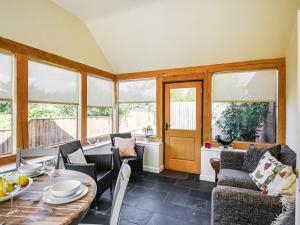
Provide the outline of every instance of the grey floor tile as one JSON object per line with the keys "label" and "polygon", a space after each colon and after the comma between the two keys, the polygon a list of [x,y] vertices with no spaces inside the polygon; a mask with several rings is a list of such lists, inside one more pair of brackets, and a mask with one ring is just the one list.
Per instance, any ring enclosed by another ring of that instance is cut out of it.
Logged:
{"label": "grey floor tile", "polygon": [[[188,178],[184,180],[179,180],[171,178],[159,176],[160,175],[147,172],[143,172],[142,176],[135,174],[130,179],[123,202],[121,217],[121,225],[160,225],[164,224],[169,225],[210,225],[211,197],[211,192],[214,184],[210,182],[198,181],[198,175],[194,174],[189,174]],[[109,220],[111,201],[110,193],[109,190],[103,194],[98,202],[98,211],[91,209],[87,215],[83,222],[89,223],[108,224]]]}
{"label": "grey floor tile", "polygon": [[152,212],[143,210],[135,207],[129,206],[124,205],[122,208],[121,215],[121,219],[132,223],[139,224],[146,224],[151,218],[153,214]]}
{"label": "grey floor tile", "polygon": [[176,219],[175,218],[162,215],[158,214],[154,214],[153,216],[147,224],[148,225],[197,225],[195,224],[194,224],[180,220]]}
{"label": "grey floor tile", "polygon": [[211,200],[211,192],[207,191],[191,190],[189,193],[189,197],[197,199],[207,200]]}

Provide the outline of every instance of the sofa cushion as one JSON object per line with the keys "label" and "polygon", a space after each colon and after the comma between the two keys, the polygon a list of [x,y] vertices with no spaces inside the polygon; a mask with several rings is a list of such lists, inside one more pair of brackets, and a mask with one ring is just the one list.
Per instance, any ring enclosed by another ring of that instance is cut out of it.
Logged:
{"label": "sofa cushion", "polygon": [[[259,162],[257,167],[254,172],[249,174],[251,179],[255,182],[259,189],[263,191],[267,189],[269,184],[273,181],[276,175],[277,174],[282,171],[285,173],[287,173],[282,170],[288,167],[277,160],[277,159],[270,154],[270,152],[266,152],[262,157]],[[291,174],[293,172],[292,170],[288,172]]]}
{"label": "sofa cushion", "polygon": [[218,175],[218,185],[228,186],[235,187],[244,188],[254,190],[259,190],[255,183],[252,181],[248,173],[244,171],[240,170],[230,169],[221,169]]}
{"label": "sofa cushion", "polygon": [[286,145],[283,145],[281,149],[280,155],[278,159],[279,159],[279,161],[286,165],[292,166],[294,170],[296,166],[296,153],[292,150]]}
{"label": "sofa cushion", "polygon": [[256,168],[262,156],[268,151],[272,154],[271,155],[278,159],[280,154],[281,149],[281,145],[277,145],[269,147],[258,148],[253,145],[250,145],[248,150],[247,151],[244,156],[244,159],[242,169],[243,170],[249,173],[253,173],[253,172]]}
{"label": "sofa cushion", "polygon": [[119,147],[119,154],[121,158],[128,157],[136,157],[137,155],[135,150],[135,146],[136,140],[135,138],[125,138],[115,137],[114,139],[115,145],[118,149]]}
{"label": "sofa cushion", "polygon": [[78,149],[72,153],[71,154],[67,154],[67,159],[69,163],[80,164],[87,164],[86,158],[85,157],[81,148]]}

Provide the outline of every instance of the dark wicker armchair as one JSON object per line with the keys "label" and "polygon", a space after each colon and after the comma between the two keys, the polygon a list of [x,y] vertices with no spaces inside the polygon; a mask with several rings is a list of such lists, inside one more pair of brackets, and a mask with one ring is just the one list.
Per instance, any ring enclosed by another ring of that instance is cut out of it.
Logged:
{"label": "dark wicker armchair", "polygon": [[114,166],[116,170],[119,170],[121,167],[122,163],[126,158],[128,161],[128,163],[131,168],[132,172],[142,172],[143,170],[143,159],[144,149],[144,145],[139,144],[135,144],[135,150],[137,154],[137,157],[127,157],[121,158],[119,154],[119,150],[116,146],[115,148],[114,138],[116,137],[127,138],[131,138],[131,133],[120,133],[116,134],[112,134],[110,135],[111,137],[112,146],[111,150],[113,154]]}
{"label": "dark wicker armchair", "polygon": [[63,160],[65,168],[66,169],[78,171],[86,174],[92,177],[96,181],[97,185],[97,190],[96,201],[100,197],[103,192],[105,192],[109,187],[112,195],[112,181],[113,177],[112,170],[112,154],[101,154],[91,155],[85,154],[85,159],[86,157],[87,164],[79,164],[69,163],[67,155],[72,153],[79,149],[83,152],[81,144],[79,140],[73,141],[59,146],[59,150]]}

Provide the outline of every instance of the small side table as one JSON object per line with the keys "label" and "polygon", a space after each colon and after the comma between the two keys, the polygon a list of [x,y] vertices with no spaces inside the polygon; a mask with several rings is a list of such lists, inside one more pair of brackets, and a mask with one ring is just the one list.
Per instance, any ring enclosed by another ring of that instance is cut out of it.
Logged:
{"label": "small side table", "polygon": [[218,179],[217,177],[220,170],[220,159],[216,158],[211,158],[210,161],[210,163],[215,172],[215,183],[217,183]]}

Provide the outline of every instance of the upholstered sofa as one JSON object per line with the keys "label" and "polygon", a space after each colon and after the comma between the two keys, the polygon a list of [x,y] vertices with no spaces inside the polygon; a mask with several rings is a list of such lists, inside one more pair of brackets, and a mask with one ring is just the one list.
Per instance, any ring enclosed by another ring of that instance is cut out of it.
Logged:
{"label": "upholstered sofa", "polygon": [[[222,151],[221,154],[220,171],[218,177],[218,182],[212,193],[212,225],[270,225],[282,211],[282,204],[280,201],[280,197],[265,195],[264,196],[251,179],[248,171],[243,170],[244,158],[245,152],[229,151]],[[280,154],[278,160],[287,165],[292,165],[295,169],[296,163],[296,154],[287,146],[281,146]]]}

